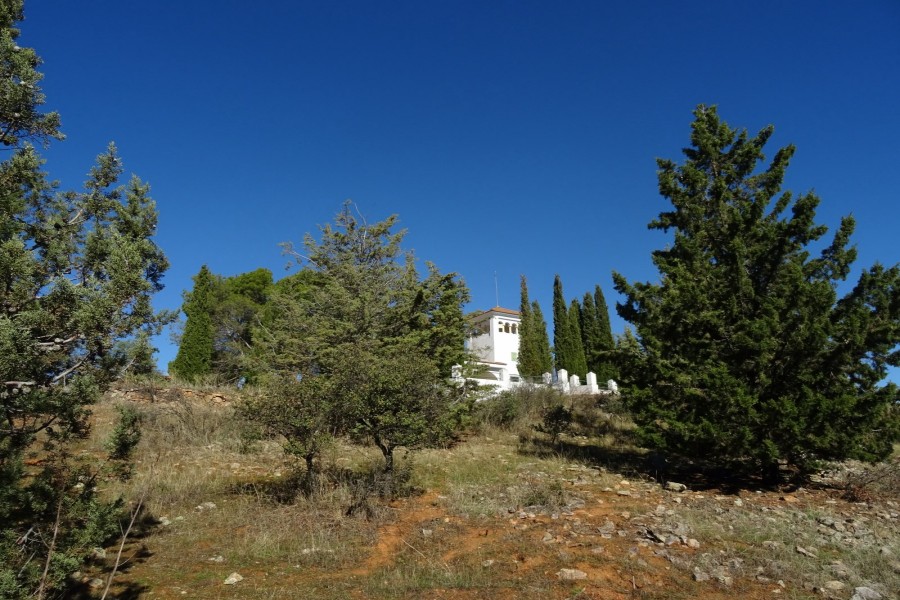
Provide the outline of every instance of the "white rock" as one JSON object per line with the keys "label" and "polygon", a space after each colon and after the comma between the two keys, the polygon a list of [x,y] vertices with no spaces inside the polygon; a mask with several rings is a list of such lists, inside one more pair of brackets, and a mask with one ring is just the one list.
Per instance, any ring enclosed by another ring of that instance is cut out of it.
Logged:
{"label": "white rock", "polygon": [[858,587],[854,589],[854,593],[850,600],[882,600],[883,596],[878,592],[871,588],[867,587]]}
{"label": "white rock", "polygon": [[559,579],[567,581],[582,580],[587,579],[587,574],[581,570],[575,569],[562,569],[556,573],[556,574]]}
{"label": "white rock", "polygon": [[225,579],[223,583],[225,585],[233,585],[240,581],[244,579],[238,572],[234,572]]}

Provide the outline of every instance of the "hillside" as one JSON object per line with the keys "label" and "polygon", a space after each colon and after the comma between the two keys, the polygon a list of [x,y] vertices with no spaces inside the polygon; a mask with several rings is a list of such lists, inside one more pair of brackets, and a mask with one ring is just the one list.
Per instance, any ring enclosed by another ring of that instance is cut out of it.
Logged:
{"label": "hillside", "polygon": [[[106,493],[124,493],[134,505],[142,498],[144,509],[127,542],[109,595],[121,598],[770,598],[895,598],[900,585],[900,509],[896,471],[845,465],[803,487],[760,489],[745,482],[726,485],[695,479],[665,487],[643,472],[641,450],[627,445],[627,421],[599,410],[611,424],[604,439],[565,434],[555,446],[524,420],[501,427],[485,425],[451,448],[400,455],[402,498],[378,498],[387,484],[378,480],[379,456],[358,447],[340,445],[329,450],[327,478],[310,497],[294,493],[293,469],[276,443],[259,443],[251,453],[243,452],[228,396],[194,391],[192,400],[172,392],[138,404],[146,419],[135,478],[123,489],[110,482]],[[99,597],[116,556],[118,541],[98,554],[92,572],[78,573],[86,594]],[[124,401],[121,393],[107,399],[96,411],[94,439],[99,441],[112,422],[112,404]],[[848,500],[848,482],[856,482],[855,497]]]}

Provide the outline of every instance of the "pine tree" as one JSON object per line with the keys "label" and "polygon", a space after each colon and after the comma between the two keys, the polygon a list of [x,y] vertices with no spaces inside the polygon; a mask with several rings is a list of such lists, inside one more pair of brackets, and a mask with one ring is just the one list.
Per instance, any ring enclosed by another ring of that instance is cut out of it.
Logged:
{"label": "pine tree", "polygon": [[71,576],[86,559],[90,549],[119,534],[119,504],[97,497],[109,477],[126,477],[128,453],[140,438],[135,413],[126,410],[114,432],[105,464],[92,452],[81,452],[90,424],[91,407],[126,367],[130,357],[123,342],[157,334],[166,317],[151,310],[151,298],[159,289],[168,261],[152,239],[156,232],[158,214],[147,185],[135,177],[122,186],[123,164],[112,143],[90,170],[83,191],[61,190],[43,171],[44,162],[34,147],[61,139],[58,114],[42,112],[40,60],[34,49],[19,47],[17,23],[23,19],[22,0],[0,0],[0,149],[4,150],[0,164],[0,433],[0,597],[7,599],[72,597]]}
{"label": "pine tree", "polygon": [[857,252],[849,243],[855,222],[846,216],[831,242],[815,257],[808,246],[823,237],[827,228],[814,222],[819,199],[811,192],[797,197],[780,189],[794,146],[782,147],[768,166],[760,170],[764,146],[774,131],[770,125],[752,137],[721,122],[715,107],[698,106],[688,147],[683,164],[659,159],[659,190],[673,205],[649,226],[674,233],[673,244],[652,254],[660,275],[660,283],[630,283],[615,273],[616,288],[627,300],[617,307],[621,316],[635,325],[641,351],[624,353],[629,400],[645,440],[656,448],[776,477],[780,460],[807,470],[821,459],[879,459],[889,454],[900,433],[896,404],[900,398],[896,384],[881,385],[889,365],[900,365],[900,267],[873,266],[863,272],[855,288],[839,299],[836,285],[847,277]]}
{"label": "pine tree", "polygon": [[194,287],[190,293],[186,294],[182,309],[186,316],[186,321],[176,357],[169,365],[170,371],[181,379],[191,382],[211,372],[214,347],[214,332],[211,315],[213,306],[211,297],[215,283],[214,276],[204,264],[194,279]]}
{"label": "pine tree", "polygon": [[533,300],[531,310],[531,318],[534,325],[536,336],[535,346],[537,359],[536,360],[537,371],[542,375],[546,373],[551,373],[553,369],[553,356],[550,345],[550,342],[547,330],[547,325],[538,301]]}
{"label": "pine tree", "polygon": [[522,275],[520,281],[520,322],[519,329],[518,370],[523,377],[536,377],[542,374],[538,349],[539,333],[536,327],[528,295],[526,277]]}

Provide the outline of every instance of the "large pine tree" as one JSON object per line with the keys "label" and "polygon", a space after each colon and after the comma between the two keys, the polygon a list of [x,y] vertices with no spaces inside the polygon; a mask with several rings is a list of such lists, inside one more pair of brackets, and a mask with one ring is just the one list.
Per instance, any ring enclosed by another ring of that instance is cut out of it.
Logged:
{"label": "large pine tree", "polygon": [[770,125],[752,137],[721,122],[715,107],[698,106],[683,164],[659,159],[659,190],[673,205],[649,226],[675,235],[670,246],[652,253],[660,275],[659,283],[630,283],[615,273],[616,289],[626,297],[618,312],[636,327],[641,352],[627,352],[630,403],[645,439],[658,448],[693,457],[708,458],[775,477],[783,460],[806,470],[819,459],[879,459],[889,454],[898,436],[898,386],[882,383],[889,365],[900,365],[900,268],[876,265],[864,271],[854,289],[838,298],[837,285],[848,276],[857,251],[849,243],[855,222],[846,216],[831,241],[815,256],[809,246],[824,236],[827,228],[814,222],[819,199],[811,192],[795,197],[781,188],[794,147],[781,148],[763,169],[763,148],[774,130]]}

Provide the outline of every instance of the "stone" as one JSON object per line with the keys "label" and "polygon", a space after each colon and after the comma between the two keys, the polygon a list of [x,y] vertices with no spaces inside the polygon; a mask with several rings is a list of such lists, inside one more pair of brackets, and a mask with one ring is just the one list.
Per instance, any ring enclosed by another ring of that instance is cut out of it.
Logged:
{"label": "stone", "polygon": [[210,562],[218,563],[222,563],[226,559],[221,555],[218,555],[210,557],[207,560]]}
{"label": "stone", "polygon": [[237,572],[233,572],[224,580],[223,585],[233,585],[245,579]]}
{"label": "stone", "polygon": [[423,529],[422,528],[421,533],[423,537],[432,537],[433,535],[433,530],[429,529]]}
{"label": "stone", "polygon": [[554,537],[550,532],[546,532],[542,538],[542,542],[547,543],[554,541]]}
{"label": "stone", "polygon": [[194,508],[198,511],[211,510],[212,510],[216,508],[216,504],[212,502],[205,502]]}
{"label": "stone", "polygon": [[815,549],[808,550],[798,545],[795,549],[797,553],[812,558],[816,557]]}
{"label": "stone", "polygon": [[858,587],[854,589],[854,593],[849,600],[882,600],[883,596],[878,592],[871,588],[867,587]]}
{"label": "stone", "polygon": [[566,569],[564,568],[557,572],[556,574],[559,579],[565,581],[569,581],[582,580],[587,579],[587,574],[583,571],[576,569]]}
{"label": "stone", "polygon": [[693,549],[699,549],[700,547],[700,543],[697,539],[689,538],[686,543],[687,546]]}
{"label": "stone", "polygon": [[693,571],[693,577],[694,581],[701,582],[708,581],[710,578],[709,574],[703,571],[696,567],[695,567]]}
{"label": "stone", "polygon": [[485,568],[490,568],[495,562],[495,560],[491,559],[487,559],[489,560],[484,560],[482,563],[482,567]]}
{"label": "stone", "polygon": [[839,591],[843,590],[846,586],[843,582],[836,580],[831,580],[826,582],[823,586],[825,590],[832,591]]}
{"label": "stone", "polygon": [[665,488],[667,491],[678,492],[683,492],[687,490],[687,485],[671,481],[670,481],[665,484]]}

